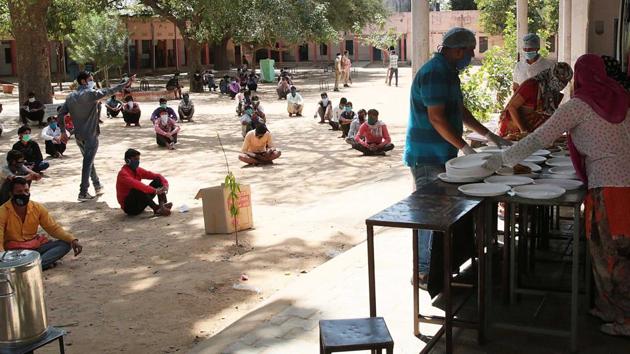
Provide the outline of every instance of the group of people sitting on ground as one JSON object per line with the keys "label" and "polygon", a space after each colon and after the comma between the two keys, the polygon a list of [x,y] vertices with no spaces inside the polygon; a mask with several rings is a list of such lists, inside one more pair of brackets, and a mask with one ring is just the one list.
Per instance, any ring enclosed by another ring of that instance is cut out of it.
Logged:
{"label": "group of people sitting on ground", "polygon": [[337,107],[333,105],[326,92],[320,94],[321,99],[317,105],[317,110],[313,118],[320,118],[319,123],[324,125],[327,121],[333,131],[341,130],[342,134],[339,138],[342,138],[355,149],[361,152],[365,155],[383,155],[394,148],[386,124],[379,120],[379,112],[375,109],[366,110],[362,109],[355,113],[353,109],[353,104],[345,98],[341,98]]}

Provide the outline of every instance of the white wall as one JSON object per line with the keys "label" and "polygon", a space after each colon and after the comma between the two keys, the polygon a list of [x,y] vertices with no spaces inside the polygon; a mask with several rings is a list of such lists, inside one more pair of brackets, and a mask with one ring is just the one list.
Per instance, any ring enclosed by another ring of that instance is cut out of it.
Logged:
{"label": "white wall", "polygon": [[614,29],[614,20],[619,18],[619,14],[620,0],[591,0],[590,5],[588,21],[588,52],[596,54],[614,56],[614,40],[615,36]]}

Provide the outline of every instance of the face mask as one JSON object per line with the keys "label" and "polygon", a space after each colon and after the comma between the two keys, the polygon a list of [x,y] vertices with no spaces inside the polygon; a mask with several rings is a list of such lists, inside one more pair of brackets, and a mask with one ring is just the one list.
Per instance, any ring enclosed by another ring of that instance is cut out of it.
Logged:
{"label": "face mask", "polygon": [[189,98],[188,97],[184,97],[183,100],[186,104],[187,103],[189,102]]}
{"label": "face mask", "polygon": [[22,136],[22,140],[25,142],[27,142],[31,140],[31,138],[30,134],[25,134]]}
{"label": "face mask", "polygon": [[127,102],[127,104],[129,109],[133,109],[134,104],[133,101],[131,101]]}
{"label": "face mask", "polygon": [[169,119],[168,115],[161,115],[160,117],[160,121],[164,124],[166,124],[168,121],[168,117]]}
{"label": "face mask", "polygon": [[57,123],[50,123],[49,125],[51,129],[55,130],[57,127]]}
{"label": "face mask", "polygon": [[352,107],[346,107],[344,108],[346,112],[351,112],[352,111]]}
{"label": "face mask", "polygon": [[465,68],[469,66],[472,60],[472,55],[468,54],[465,54],[463,58],[457,61],[456,65],[456,69],[460,71],[464,70]]}
{"label": "face mask", "polygon": [[24,165],[24,162],[17,162],[16,164],[16,168],[18,169],[22,169]]}
{"label": "face mask", "polygon": [[378,120],[377,118],[373,117],[368,117],[367,122],[370,125],[375,125]]}
{"label": "face mask", "polygon": [[161,103],[160,106],[162,108],[167,108],[167,104],[163,103]]}
{"label": "face mask", "polygon": [[31,194],[17,194],[12,196],[12,199],[15,204],[19,206],[25,206],[29,203],[30,195]]}
{"label": "face mask", "polygon": [[328,98],[322,98],[322,102],[325,107],[327,105],[329,101]]}
{"label": "face mask", "polygon": [[29,98],[28,101],[32,103],[33,102],[35,102],[35,98],[33,97]]}
{"label": "face mask", "polygon": [[87,88],[91,90],[92,88],[93,90],[96,85],[95,81],[88,81],[87,84]]}
{"label": "face mask", "polygon": [[531,60],[535,59],[538,55],[538,52],[536,51],[531,51],[529,52],[524,52],[524,55],[526,59]]}
{"label": "face mask", "polygon": [[253,114],[253,110],[249,109],[245,111],[246,114],[251,116]]}
{"label": "face mask", "polygon": [[139,167],[140,161],[138,160],[130,160],[128,163],[129,167],[133,170],[135,170]]}

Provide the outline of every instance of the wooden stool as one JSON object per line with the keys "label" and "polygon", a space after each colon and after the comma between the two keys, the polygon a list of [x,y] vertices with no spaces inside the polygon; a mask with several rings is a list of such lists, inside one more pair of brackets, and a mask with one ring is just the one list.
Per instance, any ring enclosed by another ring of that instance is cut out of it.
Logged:
{"label": "wooden stool", "polygon": [[382,317],[371,317],[373,318],[330,320],[319,320],[320,338],[320,354],[329,354],[335,352],[341,352],[361,350],[376,350],[377,353],[382,353],[382,349],[386,349],[386,354],[393,354],[394,343],[384,320]]}

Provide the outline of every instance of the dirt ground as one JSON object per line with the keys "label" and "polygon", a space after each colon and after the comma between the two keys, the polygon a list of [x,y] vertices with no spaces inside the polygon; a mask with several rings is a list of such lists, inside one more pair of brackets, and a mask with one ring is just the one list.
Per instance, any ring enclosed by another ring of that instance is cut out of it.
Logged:
{"label": "dirt ground", "polygon": [[[32,200],[43,202],[63,225],[81,240],[85,251],[78,257],[67,256],[61,265],[45,273],[46,298],[50,324],[65,328],[69,333],[66,340],[68,353],[163,353],[184,352],[197,342],[214,334],[241,316],[260,301],[333,256],[364,240],[364,219],[408,193],[411,188],[411,179],[401,160],[408,109],[410,69],[401,68],[400,88],[384,86],[384,69],[362,69],[354,79],[353,88],[328,93],[334,103],[345,96],[358,108],[376,108],[389,127],[396,149],[386,157],[362,157],[325,125],[320,125],[313,117],[320,90],[321,70],[297,73],[296,85],[307,102],[303,118],[288,118],[285,101],[275,99],[275,85],[263,84],[258,92],[267,114],[269,128],[283,156],[272,166],[243,168],[237,157],[242,141],[238,120],[234,113],[235,101],[209,93],[190,95],[196,106],[195,123],[183,123],[177,151],[158,148],[148,118],[156,103],[141,103],[143,128],[125,128],[121,118],[104,120],[96,162],[96,167],[107,193],[95,202],[77,203],[81,158],[74,141],[70,141],[65,158],[52,161],[46,178],[32,185]],[[231,169],[239,181],[251,185],[255,229],[238,234],[244,247],[236,248],[232,235],[205,235],[201,202],[194,199],[198,189],[221,184],[227,170],[217,139],[217,132],[221,135]],[[190,209],[184,213],[176,211],[169,218],[153,218],[149,212],[137,217],[126,217],[119,208],[115,196],[115,176],[122,165],[124,150],[132,147],[142,151],[142,167],[165,175],[170,184],[169,197],[178,210],[183,204]],[[6,130],[0,139],[1,151],[6,152],[16,140],[18,103],[16,97],[0,96],[4,109],[0,116]],[[258,289],[260,293],[233,289],[233,284],[240,282]],[[32,133],[44,148],[37,128]],[[242,273],[251,279],[243,283],[239,279]],[[56,352],[51,347],[43,353]]]}

